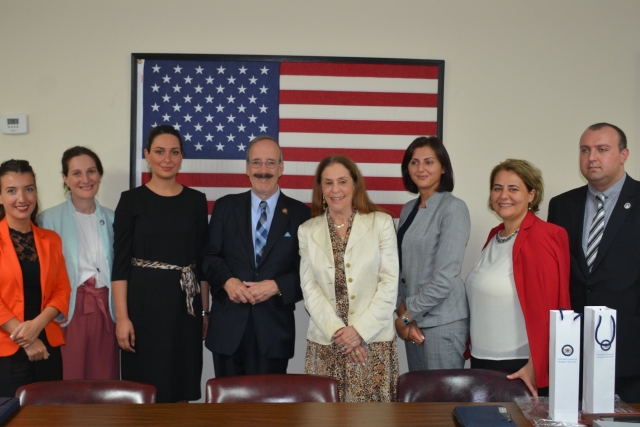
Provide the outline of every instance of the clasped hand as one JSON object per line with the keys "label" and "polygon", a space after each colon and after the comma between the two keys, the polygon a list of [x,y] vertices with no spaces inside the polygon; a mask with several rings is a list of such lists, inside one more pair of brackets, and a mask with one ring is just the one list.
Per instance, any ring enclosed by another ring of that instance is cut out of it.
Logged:
{"label": "clasped hand", "polygon": [[415,322],[410,323],[409,325],[405,325],[401,318],[399,316],[395,321],[395,326],[399,337],[404,340],[413,342],[417,346],[421,346],[424,342],[425,338],[422,332]]}
{"label": "clasped hand", "polygon": [[333,335],[333,342],[340,348],[342,352],[353,364],[364,365],[368,358],[366,350],[362,344],[362,338],[353,326],[347,326],[340,329]]}
{"label": "clasped hand", "polygon": [[42,330],[36,323],[31,320],[27,320],[27,321],[20,323],[12,332],[10,336],[13,341],[18,345],[24,348],[33,344]]}
{"label": "clasped hand", "polygon": [[30,361],[36,361],[45,360],[49,358],[49,354],[44,343],[40,339],[36,339],[33,343],[25,347],[23,347]]}
{"label": "clasped hand", "polygon": [[243,282],[236,278],[231,278],[225,283],[224,288],[232,302],[237,303],[246,303],[254,305],[265,301],[275,295],[279,292],[278,286],[274,280],[265,280],[258,282]]}

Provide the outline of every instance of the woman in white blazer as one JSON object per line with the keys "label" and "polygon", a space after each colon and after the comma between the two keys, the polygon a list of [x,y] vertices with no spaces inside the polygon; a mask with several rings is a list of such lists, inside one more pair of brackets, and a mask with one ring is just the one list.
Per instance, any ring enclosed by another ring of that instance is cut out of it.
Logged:
{"label": "woman in white blazer", "polygon": [[398,335],[405,340],[409,370],[444,369],[460,369],[464,367],[464,353],[469,333],[469,313],[461,270],[465,249],[470,233],[470,221],[469,212],[465,203],[451,194],[454,186],[453,168],[446,149],[437,136],[416,138],[406,150],[401,167],[404,184],[409,192],[419,194],[418,198],[405,204],[401,212],[398,231],[398,245],[400,256],[400,276],[398,306],[396,324]]}
{"label": "woman in white blazer", "polygon": [[393,219],[368,199],[363,178],[356,164],[345,156],[335,155],[322,159],[316,171],[313,192],[311,218],[298,229],[301,259],[300,276],[305,305],[310,317],[305,368],[305,373],[335,377],[338,381],[340,401],[395,401],[398,372],[398,361],[393,322],[398,280],[398,254]]}
{"label": "woman in white blazer", "polygon": [[113,260],[113,232],[114,212],[100,205],[95,196],[99,190],[103,169],[100,159],[93,151],[85,147],[77,146],[64,151],[61,161],[63,184],[68,193],[66,201],[41,213],[39,220],[42,227],[56,231],[62,239],[63,252],[71,286],[71,297],[67,322],[61,326],[67,343],[61,347],[64,380],[79,379],[120,379],[119,350],[115,336],[115,314],[111,289],[111,271]]}

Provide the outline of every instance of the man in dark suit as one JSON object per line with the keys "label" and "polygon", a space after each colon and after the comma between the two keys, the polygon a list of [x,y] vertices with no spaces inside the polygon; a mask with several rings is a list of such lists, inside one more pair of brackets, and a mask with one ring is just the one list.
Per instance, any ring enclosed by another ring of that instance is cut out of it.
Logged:
{"label": "man in dark suit", "polygon": [[215,203],[209,226],[209,241],[203,261],[203,271],[212,295],[211,315],[205,346],[212,351],[216,377],[250,374],[286,373],[288,361],[294,354],[295,327],[294,314],[295,303],[302,299],[299,274],[298,227],[310,217],[310,210],[306,205],[283,194],[277,184],[284,168],[281,149],[275,139],[267,136],[259,136],[250,142],[247,151],[246,171],[251,183],[251,191],[222,197]]}
{"label": "man in dark suit", "polygon": [[571,258],[570,294],[572,307],[575,311],[583,312],[585,306],[606,306],[617,310],[616,357],[616,392],[625,402],[640,402],[640,275],[640,183],[625,174],[624,165],[629,153],[625,133],[616,126],[606,123],[599,123],[589,127],[582,135],[580,141],[580,169],[588,184],[555,197],[550,201],[548,221],[564,227],[569,233]]}

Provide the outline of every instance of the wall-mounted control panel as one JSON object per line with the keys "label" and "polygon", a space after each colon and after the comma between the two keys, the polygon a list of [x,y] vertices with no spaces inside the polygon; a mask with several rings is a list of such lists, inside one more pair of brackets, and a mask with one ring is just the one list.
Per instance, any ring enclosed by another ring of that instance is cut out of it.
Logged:
{"label": "wall-mounted control panel", "polygon": [[27,114],[11,114],[9,115],[0,115],[0,131],[5,134],[22,134],[27,133]]}

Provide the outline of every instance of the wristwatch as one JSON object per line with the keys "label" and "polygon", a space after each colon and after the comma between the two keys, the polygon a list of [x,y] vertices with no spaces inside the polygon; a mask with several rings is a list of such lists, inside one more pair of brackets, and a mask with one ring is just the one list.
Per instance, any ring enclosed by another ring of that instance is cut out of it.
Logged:
{"label": "wristwatch", "polygon": [[402,320],[405,325],[409,325],[411,324],[411,320],[408,318],[406,314],[408,312],[405,312],[402,316]]}
{"label": "wristwatch", "polygon": [[202,311],[202,316],[210,316],[210,311]]}

